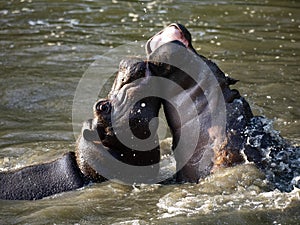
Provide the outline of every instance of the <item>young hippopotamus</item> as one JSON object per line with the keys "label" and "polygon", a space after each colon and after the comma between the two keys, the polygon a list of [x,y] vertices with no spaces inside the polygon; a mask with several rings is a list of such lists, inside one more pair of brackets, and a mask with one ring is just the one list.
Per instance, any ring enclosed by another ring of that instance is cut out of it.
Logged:
{"label": "young hippopotamus", "polygon": [[[149,39],[146,45],[149,67],[153,75],[167,79],[170,82],[166,82],[158,89],[162,92],[169,93],[169,98],[162,101],[166,118],[173,137],[173,147],[177,170],[177,182],[197,182],[218,168],[232,166],[247,161],[253,162],[266,173],[267,179],[277,188],[281,190],[292,190],[294,185],[300,187],[299,180],[295,179],[300,173],[299,164],[300,148],[292,146],[270,127],[268,120],[262,117],[253,116],[250,106],[237,90],[230,89],[230,85],[234,84],[238,81],[225,75],[216,64],[196,52],[192,45],[190,32],[181,24],[173,23]],[[179,90],[173,83],[179,85],[183,90]]]}

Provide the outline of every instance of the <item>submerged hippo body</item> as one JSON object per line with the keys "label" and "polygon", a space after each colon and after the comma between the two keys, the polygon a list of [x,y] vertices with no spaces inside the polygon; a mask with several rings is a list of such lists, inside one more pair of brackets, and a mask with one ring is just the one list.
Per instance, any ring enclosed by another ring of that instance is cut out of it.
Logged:
{"label": "submerged hippo body", "polygon": [[0,173],[0,199],[17,200],[29,200],[38,199],[55,194],[80,188],[86,184],[86,180],[77,165],[74,152],[68,152],[63,157],[51,162],[38,165],[29,166],[18,170],[5,172]]}

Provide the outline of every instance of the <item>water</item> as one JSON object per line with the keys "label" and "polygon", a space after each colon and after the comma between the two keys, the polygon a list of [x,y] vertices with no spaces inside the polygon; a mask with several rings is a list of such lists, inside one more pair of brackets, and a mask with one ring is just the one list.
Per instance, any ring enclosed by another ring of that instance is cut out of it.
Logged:
{"label": "water", "polygon": [[[300,109],[299,92],[300,30],[300,3],[296,1],[189,1],[79,1],[27,0],[13,1],[0,1],[0,65],[0,170],[11,169],[55,159],[64,153],[75,149],[75,140],[72,128],[72,103],[78,82],[90,64],[112,48],[134,41],[145,41],[164,26],[175,21],[185,24],[193,35],[194,47],[202,54],[214,60],[222,70],[240,81],[236,86],[250,103],[255,114],[264,115],[273,120],[275,128],[280,130],[281,134],[296,144],[300,143],[299,127]],[[269,190],[260,171],[249,164],[227,169],[207,178],[198,185],[147,185],[140,187],[132,187],[111,183],[96,184],[75,191],[54,196],[38,201],[0,201],[0,224],[147,224],[300,224],[300,190],[296,189],[289,193]]]}

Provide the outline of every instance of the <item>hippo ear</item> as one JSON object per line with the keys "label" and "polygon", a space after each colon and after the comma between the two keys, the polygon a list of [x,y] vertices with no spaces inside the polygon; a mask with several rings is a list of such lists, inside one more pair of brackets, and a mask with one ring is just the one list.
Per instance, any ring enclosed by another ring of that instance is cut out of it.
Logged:
{"label": "hippo ear", "polygon": [[94,130],[85,129],[83,132],[83,134],[82,134],[84,139],[88,141],[100,141],[100,139],[97,132]]}
{"label": "hippo ear", "polygon": [[227,77],[226,76],[226,80],[228,85],[232,85],[236,84],[239,80],[233,79],[235,78]]}

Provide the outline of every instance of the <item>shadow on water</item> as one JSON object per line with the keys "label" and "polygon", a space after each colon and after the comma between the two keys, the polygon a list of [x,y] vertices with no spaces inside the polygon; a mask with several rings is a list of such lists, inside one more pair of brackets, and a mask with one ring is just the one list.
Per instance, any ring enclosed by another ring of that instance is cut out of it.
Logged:
{"label": "shadow on water", "polygon": [[[299,94],[299,76],[300,4],[296,1],[178,1],[51,1],[12,0],[0,2],[0,65],[0,169],[4,170],[55,159],[65,152],[74,150],[75,144],[71,122],[72,102],[77,85],[82,75],[91,63],[111,48],[137,40],[145,40],[169,23],[177,21],[187,25],[193,36],[195,48],[202,54],[215,61],[223,71],[240,81],[236,86],[249,102],[255,113],[273,119],[275,128],[281,131],[282,135],[298,145],[300,141],[299,130],[300,107]],[[139,187],[124,186],[110,182],[88,186],[75,191],[54,196],[38,201],[0,201],[0,224],[76,224],[264,224],[299,224],[300,216],[299,188],[287,193],[269,190],[265,182],[263,174],[250,164],[237,167],[226,169],[208,177],[198,185],[147,185]]]}

